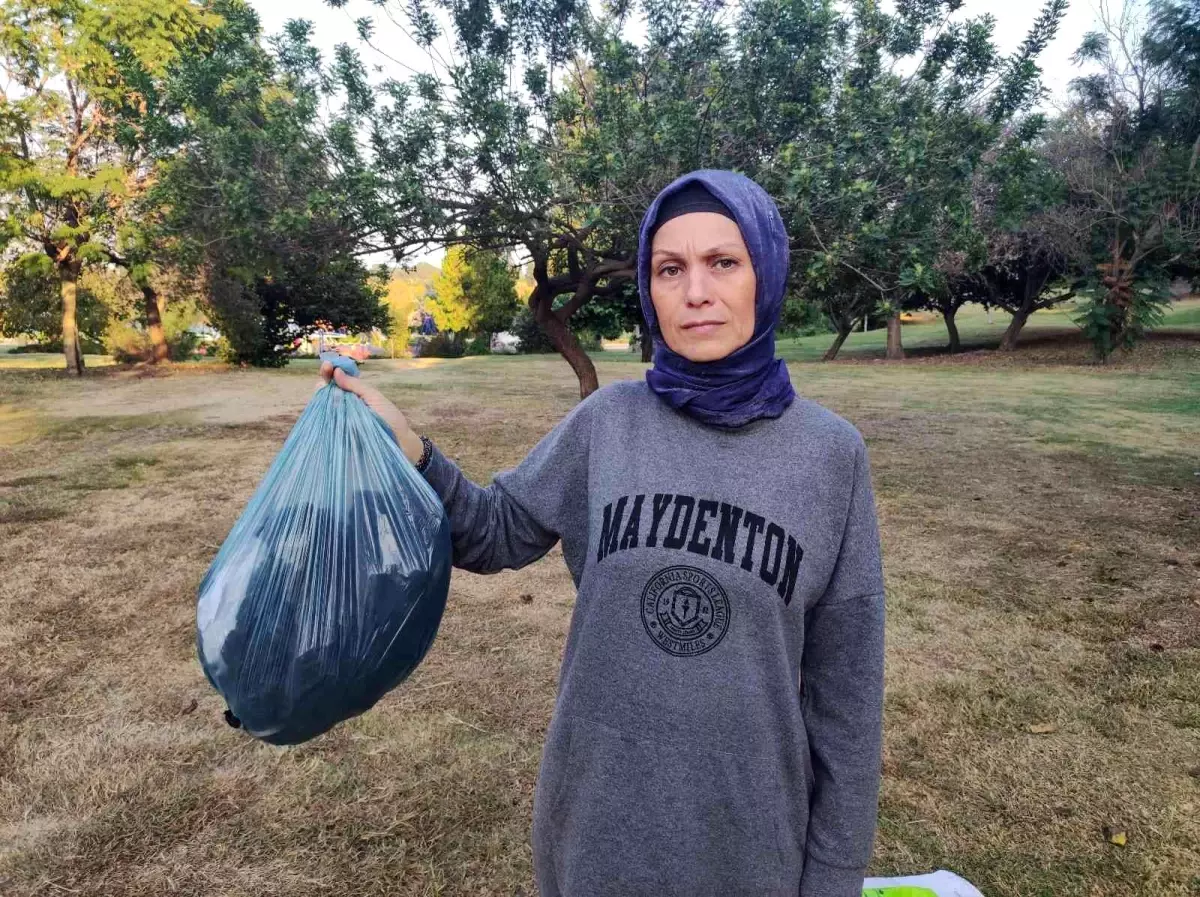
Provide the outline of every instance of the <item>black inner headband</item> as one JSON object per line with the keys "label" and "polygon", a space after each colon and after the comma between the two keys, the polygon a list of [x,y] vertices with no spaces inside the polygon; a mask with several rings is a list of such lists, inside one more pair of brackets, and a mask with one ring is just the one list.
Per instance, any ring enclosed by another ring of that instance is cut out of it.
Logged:
{"label": "black inner headband", "polygon": [[700,212],[710,212],[720,214],[736,222],[736,218],[724,203],[716,197],[700,182],[692,182],[666,198],[660,206],[651,237],[665,222],[682,215]]}

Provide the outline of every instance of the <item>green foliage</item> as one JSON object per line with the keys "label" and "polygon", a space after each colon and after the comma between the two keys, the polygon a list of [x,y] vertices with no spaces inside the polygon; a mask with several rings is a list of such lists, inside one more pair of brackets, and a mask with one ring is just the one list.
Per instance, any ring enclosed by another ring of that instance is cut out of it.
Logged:
{"label": "green foliage", "polygon": [[421,277],[412,273],[397,270],[391,274],[386,284],[383,301],[386,306],[389,319],[390,346],[405,355],[408,350],[407,340],[411,323],[415,314],[429,289],[429,284]]}
{"label": "green foliage", "polygon": [[[57,276],[52,261],[42,253],[30,253],[14,260],[0,275],[0,334],[9,337],[30,336],[44,346],[54,346],[53,351],[62,351],[62,313]],[[96,267],[84,270],[79,280],[77,321],[81,339],[88,351],[102,351],[106,330],[111,320],[130,317],[138,296],[122,273],[109,268]]]}
{"label": "green foliage", "polygon": [[515,288],[516,278],[515,271],[499,253],[462,246],[452,246],[446,252],[441,270],[433,282],[432,294],[424,303],[439,330],[475,334],[489,334],[505,330],[520,307]]}
{"label": "green foliage", "polygon": [[1115,301],[1112,289],[1101,284],[1090,284],[1081,290],[1081,296],[1074,319],[1092,342],[1098,359],[1105,360],[1117,349],[1132,349],[1136,343],[1147,331],[1160,324],[1170,303],[1169,285],[1166,281],[1150,282],[1135,282],[1128,296],[1121,302]]}
{"label": "green foliage", "polygon": [[523,354],[534,354],[553,353],[557,351],[535,319],[532,312],[527,307],[522,307],[515,316],[509,331],[519,338],[518,353]]}
{"label": "green foliage", "polygon": [[[842,334],[876,309],[886,314],[949,295],[950,274],[968,264],[978,239],[973,189],[987,153],[995,147],[1010,119],[1032,103],[1039,91],[1035,58],[1054,33],[1066,7],[1062,0],[1051,0],[1031,27],[1028,38],[1014,56],[1005,59],[994,48],[989,19],[982,17],[946,24],[949,7],[933,1],[899,5],[893,14],[872,6],[857,7],[848,21],[833,27],[820,89],[830,97],[825,113],[799,137],[782,147],[781,186],[790,231],[802,246],[795,272],[799,294],[820,303]],[[895,73],[925,47],[929,48],[914,75],[903,77]]]}
{"label": "green foliage", "polygon": [[175,71],[169,88],[185,114],[179,135],[187,152],[164,149],[157,179],[145,202],[157,214],[146,240],[185,271],[204,278],[211,317],[226,339],[226,357],[243,364],[281,365],[299,338],[324,326],[360,331],[392,326],[388,309],[381,301],[385,288],[358,259],[364,212],[376,199],[358,156],[359,151],[343,115],[323,116],[322,102],[341,89],[349,114],[363,114],[369,104],[361,94],[360,72],[344,54],[337,56],[332,82],[310,40],[312,27],[301,21],[290,22],[270,55],[260,47],[257,17],[239,0],[222,0],[223,25],[213,31],[208,55],[185,57]]}
{"label": "green foliage", "polygon": [[484,250],[472,250],[467,255],[468,266],[462,281],[462,289],[465,300],[470,310],[470,328],[478,334],[487,335],[506,330],[521,306],[516,294],[516,272],[506,259],[497,253]]}
{"label": "green foliage", "polygon": [[[19,253],[40,252],[72,277],[82,264],[111,261],[129,201],[143,190],[149,172],[146,150],[166,118],[160,104],[162,83],[185,47],[191,46],[219,21],[211,11],[189,0],[95,0],[46,3],[35,0],[1,0],[0,5],[0,55],[9,83],[0,101],[0,251],[12,245]],[[68,367],[73,369],[73,348],[68,346]]]}
{"label": "green foliage", "polygon": [[480,356],[490,354],[490,337],[486,335],[480,335],[465,342],[463,349],[463,355],[468,356]]}
{"label": "green foliage", "polygon": [[105,345],[108,352],[119,363],[131,363],[143,361],[151,355],[151,348],[148,334],[127,322],[113,322],[105,335]]}
{"label": "green foliage", "polygon": [[469,267],[466,247],[454,246],[445,253],[441,270],[433,283],[432,294],[426,301],[426,308],[433,317],[434,323],[440,332],[462,333],[471,328],[472,314],[464,289],[464,281],[468,274]]}
{"label": "green foliage", "polygon": [[[312,44],[312,25],[297,19],[265,49],[256,14],[243,0],[76,0],[56,5],[0,0],[0,48],[19,88],[0,99],[0,240],[12,257],[41,257],[42,287],[17,284],[0,303],[0,327],[55,331],[55,285],[79,269],[117,263],[133,287],[155,289],[166,276],[197,284],[234,361],[282,364],[297,338],[319,327],[406,329],[414,303],[425,301],[439,328],[467,335],[516,327],[527,351],[554,346],[573,357],[585,391],[596,383],[584,349],[642,324],[633,267],[639,218],[655,192],[685,169],[714,166],[745,171],[776,197],[792,238],[792,281],[784,328],[805,332],[831,327],[843,336],[865,319],[919,306],[952,314],[968,300],[1004,307],[1018,320],[1079,290],[1090,304],[1081,314],[1102,355],[1154,323],[1157,283],[1196,270],[1200,14],[1193,3],[1155,2],[1144,41],[1122,26],[1089,36],[1079,54],[1101,70],[1077,82],[1073,109],[1054,121],[1028,113],[1040,93],[1037,61],[1056,31],[1066,0],[1048,0],[1015,53],[999,54],[988,16],[960,16],[958,0],[916,0],[895,4],[747,0],[734,6],[666,0],[601,5],[481,0],[444,15],[421,2],[405,4],[406,28],[429,54],[430,69],[405,80],[381,80],[344,44],[325,60]],[[449,248],[431,297],[372,272],[356,259],[385,250],[400,260],[433,242]],[[358,37],[373,43],[391,15],[358,0]],[[534,314],[517,300],[512,258],[528,259]],[[81,324],[95,338],[112,322],[85,323],[93,299],[81,289]],[[629,39],[634,15],[645,22],[644,39]],[[134,326],[120,340],[139,352]]]}
{"label": "green foliage", "polygon": [[[730,11],[714,4],[655,0],[598,8],[568,2],[549,9],[533,2],[485,3],[457,12],[446,35],[415,7],[410,12],[411,31],[452,46],[449,63],[430,74],[381,85],[372,117],[357,120],[371,134],[373,170],[393,217],[383,246],[402,253],[428,239],[524,254],[531,259],[536,289],[530,300],[555,327],[564,351],[573,351],[569,331],[613,334],[634,329],[640,318],[632,283],[638,219],[656,192],[681,172],[700,167],[733,168],[753,176],[778,199],[792,235],[794,289],[822,306],[839,328],[851,326],[879,305],[897,308],[916,295],[949,290],[943,255],[965,255],[982,241],[973,225],[974,174],[1009,122],[1036,99],[1040,90],[1036,62],[1065,11],[1065,0],[1049,1],[1023,44],[1010,58],[995,51],[988,17],[950,21],[959,3],[917,0],[888,13],[875,4],[749,0]],[[637,11],[647,23],[644,44],[626,38],[627,21]]]}
{"label": "green foliage", "polygon": [[419,357],[458,358],[463,356],[466,351],[467,343],[461,332],[449,331],[442,331],[421,339],[414,344],[414,354]]}
{"label": "green foliage", "polygon": [[785,301],[779,329],[782,337],[810,336],[834,331],[821,305],[793,294],[788,296]]}
{"label": "green foliage", "polygon": [[[570,326],[577,334],[590,333],[598,338],[613,339],[644,325],[637,289],[633,281],[626,281],[620,290],[602,300],[587,303],[570,318]],[[561,297],[560,303],[564,305],[567,297]]]}
{"label": "green foliage", "polygon": [[576,337],[582,349],[588,352],[598,352],[602,350],[601,336],[591,331],[584,330],[577,333]]}
{"label": "green foliage", "polygon": [[[202,320],[202,315],[194,302],[184,301],[169,306],[161,319],[168,348],[168,358],[173,361],[183,361],[191,359],[199,343],[197,336],[188,329]],[[146,328],[139,322],[132,320],[111,319],[103,340],[107,351],[117,361],[123,363],[145,362],[153,358],[153,346]]]}
{"label": "green foliage", "polygon": [[1063,121],[1057,153],[1070,193],[1070,203],[1087,222],[1086,240],[1091,262],[1081,273],[1083,302],[1079,318],[1093,341],[1097,357],[1103,359],[1118,347],[1128,347],[1161,318],[1170,275],[1194,275],[1200,265],[1200,167],[1196,163],[1200,140],[1200,79],[1195,64],[1200,52],[1200,9],[1194,3],[1156,2],[1148,24],[1138,21],[1136,7],[1102,11],[1102,31],[1087,36],[1076,57],[1096,64],[1099,71],[1073,82],[1074,102]]}
{"label": "green foliage", "polygon": [[302,261],[294,267],[284,267],[284,277],[277,281],[259,277],[248,283],[229,277],[213,279],[208,301],[213,322],[228,343],[222,356],[232,362],[268,367],[283,367],[303,336],[321,329],[344,328],[352,332],[362,332],[377,328],[386,332],[389,324],[387,307],[382,303],[383,288],[365,275],[356,260],[333,260],[316,272]]}

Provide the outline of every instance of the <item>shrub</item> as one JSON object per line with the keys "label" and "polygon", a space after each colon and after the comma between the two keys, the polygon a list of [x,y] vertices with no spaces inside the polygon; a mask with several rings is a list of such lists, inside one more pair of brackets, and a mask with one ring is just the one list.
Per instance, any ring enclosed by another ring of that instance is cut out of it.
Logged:
{"label": "shrub", "polygon": [[418,357],[459,358],[465,353],[465,340],[458,334],[451,332],[439,332],[414,343],[413,349],[414,355]]}
{"label": "shrub", "polygon": [[554,347],[537,323],[531,311],[526,307],[522,307],[514,318],[510,331],[521,339],[517,350],[522,354],[549,353],[557,352]]}
{"label": "shrub", "polygon": [[780,326],[780,336],[789,337],[808,336],[835,331],[820,304],[797,298],[789,298],[785,303]]}
{"label": "shrub", "polygon": [[[194,355],[200,339],[188,329],[201,318],[194,303],[189,301],[169,306],[165,311],[162,322],[168,349],[168,358],[173,361],[189,360]],[[152,347],[149,334],[140,323],[123,320],[110,320],[105,335],[105,344],[109,353],[120,363],[133,363],[149,360],[152,356]]]}
{"label": "shrub", "polygon": [[[9,351],[15,354],[39,354],[43,353],[58,354],[62,353],[63,349],[61,338],[46,342],[30,343],[22,346],[12,347]],[[88,335],[80,333],[80,343],[82,351],[85,355],[102,355],[107,353],[105,344],[94,340]]]}
{"label": "shrub", "polygon": [[199,337],[189,331],[185,330],[177,334],[174,339],[168,338],[169,360],[174,361],[184,361],[189,360],[195,356],[200,342]]}
{"label": "shrub", "polygon": [[105,340],[109,352],[118,363],[132,363],[146,360],[150,355],[150,343],[148,334],[129,322],[113,321],[108,325]]}
{"label": "shrub", "polygon": [[490,354],[490,335],[484,334],[466,341],[463,354],[466,356],[478,356]]}
{"label": "shrub", "polygon": [[1096,360],[1106,361],[1116,349],[1131,349],[1146,331],[1160,324],[1170,301],[1169,284],[1164,280],[1155,281],[1147,279],[1113,285],[1093,284],[1079,291],[1082,298],[1077,302],[1074,319],[1092,343]]}
{"label": "shrub", "polygon": [[577,339],[584,350],[590,352],[598,352],[602,350],[601,336],[593,332],[585,330],[575,334]]}

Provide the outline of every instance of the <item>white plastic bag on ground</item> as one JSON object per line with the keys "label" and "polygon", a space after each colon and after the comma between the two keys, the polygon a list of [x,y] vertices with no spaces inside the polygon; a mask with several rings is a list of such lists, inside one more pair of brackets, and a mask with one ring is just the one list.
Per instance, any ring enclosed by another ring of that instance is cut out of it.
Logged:
{"label": "white plastic bag on ground", "polygon": [[877,877],[865,879],[863,887],[863,897],[983,897],[982,893],[963,878],[949,871],[939,870],[933,873],[922,875],[898,877]]}

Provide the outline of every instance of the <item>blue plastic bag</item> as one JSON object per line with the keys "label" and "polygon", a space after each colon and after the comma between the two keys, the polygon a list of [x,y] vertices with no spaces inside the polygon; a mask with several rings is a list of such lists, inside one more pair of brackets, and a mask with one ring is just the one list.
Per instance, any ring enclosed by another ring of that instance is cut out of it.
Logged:
{"label": "blue plastic bag", "polygon": [[[316,391],[202,580],[197,601],[197,647],[205,675],[228,703],[227,721],[274,745],[303,742],[368,709],[412,672],[431,646],[444,610],[452,565],[449,524],[439,498],[403,454],[386,424],[357,397],[331,384]],[[330,360],[357,376],[353,360],[334,356]]]}

